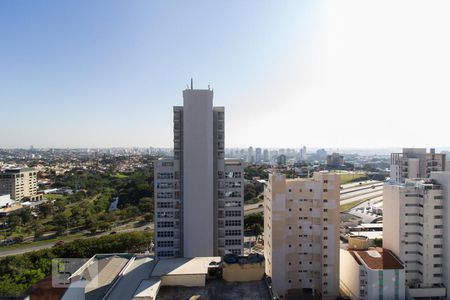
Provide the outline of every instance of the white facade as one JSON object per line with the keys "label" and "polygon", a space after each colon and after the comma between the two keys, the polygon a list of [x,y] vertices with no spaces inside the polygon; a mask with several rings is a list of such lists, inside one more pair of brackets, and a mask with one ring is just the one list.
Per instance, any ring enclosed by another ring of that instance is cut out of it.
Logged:
{"label": "white facade", "polygon": [[441,171],[447,171],[447,166],[446,155],[442,153],[435,153],[435,149],[430,149],[430,153],[427,153],[426,148],[404,148],[402,153],[391,153],[391,159],[390,176],[391,180],[398,182],[403,182],[407,179],[424,178],[428,178],[432,172]]}
{"label": "white facade", "polygon": [[243,172],[243,163],[239,160],[224,160],[224,107],[213,107],[213,92],[209,90],[197,90],[193,88],[183,91],[184,106],[174,108],[174,159],[155,161],[155,252],[157,257],[190,257],[223,255],[228,252],[241,254],[243,247],[243,195],[244,191]]}
{"label": "white facade", "polygon": [[390,251],[383,249],[360,251],[349,251],[344,249],[340,249],[340,279],[341,289],[353,300],[376,300],[380,299],[393,300],[400,300],[405,299],[405,271],[401,263]]}
{"label": "white facade", "polygon": [[445,234],[449,231],[445,222],[450,216],[448,212],[448,193],[442,188],[449,185],[450,179],[450,172],[431,173],[430,179],[406,180],[404,184],[396,183],[385,184],[383,191],[384,218],[383,223],[383,246],[393,251],[405,264],[405,283],[411,294],[428,294],[428,296],[445,296],[445,291],[448,286],[448,272],[445,268],[448,264],[449,256],[446,254],[448,250],[448,239]]}

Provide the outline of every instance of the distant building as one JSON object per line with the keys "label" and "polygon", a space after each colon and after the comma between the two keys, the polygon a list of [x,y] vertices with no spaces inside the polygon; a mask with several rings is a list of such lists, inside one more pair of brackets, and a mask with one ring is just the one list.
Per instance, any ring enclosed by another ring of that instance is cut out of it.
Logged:
{"label": "distant building", "polygon": [[317,160],[322,161],[326,159],[327,157],[327,151],[324,149],[318,149],[315,156]]}
{"label": "distant building", "polygon": [[350,250],[340,249],[340,279],[341,289],[353,300],[365,299],[367,300],[390,299],[396,299],[401,300],[405,299],[405,270],[401,261],[390,251],[386,249],[376,248],[361,250]]}
{"label": "distant building", "polygon": [[264,149],[263,154],[263,158],[264,162],[269,162],[270,158],[269,156],[269,152],[268,149]]}
{"label": "distant building", "polygon": [[262,149],[260,148],[256,148],[255,153],[255,162],[258,163],[256,164],[261,163],[262,159]]}
{"label": "distant building", "polygon": [[255,159],[253,147],[250,146],[248,149],[247,156],[247,161],[249,164],[253,164],[255,161]]}
{"label": "distant building", "polygon": [[234,159],[224,160],[225,139],[224,141],[225,117],[224,107],[213,107],[213,91],[195,89],[191,88],[183,91],[184,106],[174,107],[174,159],[159,160],[154,163],[155,185],[155,253],[157,257],[186,257],[223,255],[227,253],[242,254],[243,248],[243,222],[244,166],[241,160]]}
{"label": "distant building", "polygon": [[279,155],[277,159],[277,163],[279,166],[283,166],[287,164],[286,163],[287,159],[286,160],[286,155],[282,154],[280,155]]}
{"label": "distant building", "polygon": [[0,194],[10,194],[12,199],[18,201],[26,198],[30,200],[36,200],[41,197],[37,193],[38,186],[37,181],[37,170],[32,168],[19,168],[15,169],[7,169],[0,173]]}
{"label": "distant building", "polygon": [[390,176],[391,180],[398,182],[405,182],[405,179],[424,178],[428,178],[432,172],[448,170],[446,155],[442,153],[436,153],[435,149],[431,148],[429,153],[427,153],[426,148],[404,148],[402,153],[392,153],[391,156]]}
{"label": "distant building", "polygon": [[448,220],[450,219],[450,211],[448,207],[450,198],[450,172],[432,172],[429,179],[408,179],[403,183],[388,183],[384,185],[383,198],[384,213],[383,218],[383,246],[389,249],[404,262],[406,271],[405,280],[408,295],[414,298],[429,297],[446,297],[450,299],[448,290],[450,281],[450,258],[449,254],[450,244]]}
{"label": "distant building", "polygon": [[340,153],[332,153],[331,155],[327,155],[327,166],[332,167],[336,167],[334,168],[340,167],[344,165],[344,156],[339,154]]}
{"label": "distant building", "polygon": [[335,299],[339,294],[339,231],[340,221],[339,214],[340,186],[339,176],[331,173],[315,173],[312,179],[286,179],[285,175],[276,173],[269,176],[269,181],[264,193],[264,254],[266,261],[266,275],[271,277],[273,289],[277,296],[284,299],[292,292],[307,291],[316,295],[320,295],[322,299]]}

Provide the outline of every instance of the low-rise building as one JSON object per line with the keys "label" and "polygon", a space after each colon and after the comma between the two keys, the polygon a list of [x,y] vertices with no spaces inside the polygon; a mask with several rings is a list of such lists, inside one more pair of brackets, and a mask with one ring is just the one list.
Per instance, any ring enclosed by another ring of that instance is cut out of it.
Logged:
{"label": "low-rise building", "polygon": [[380,248],[374,248],[366,250],[350,250],[340,249],[340,285],[342,290],[346,294],[353,300],[377,300],[381,299],[396,300],[400,300],[405,299],[405,270],[401,261],[389,250]]}

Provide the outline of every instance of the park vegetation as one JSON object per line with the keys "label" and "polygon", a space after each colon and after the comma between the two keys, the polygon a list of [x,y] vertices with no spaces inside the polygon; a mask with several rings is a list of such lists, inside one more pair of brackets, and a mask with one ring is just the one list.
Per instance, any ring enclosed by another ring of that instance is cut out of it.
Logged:
{"label": "park vegetation", "polygon": [[24,254],[8,256],[0,259],[0,297],[13,297],[23,295],[32,284],[51,275],[52,258],[88,258],[99,253],[137,253],[147,251],[152,238],[150,233],[142,231],[135,231],[126,233],[104,236],[96,238],[82,239],[60,245],[49,249],[45,249]]}

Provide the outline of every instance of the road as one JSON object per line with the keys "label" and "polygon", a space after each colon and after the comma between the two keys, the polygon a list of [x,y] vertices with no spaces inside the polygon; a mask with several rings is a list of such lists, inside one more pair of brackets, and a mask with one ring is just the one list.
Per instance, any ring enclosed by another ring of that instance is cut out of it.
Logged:
{"label": "road", "polygon": [[[23,245],[23,248],[17,248],[2,250],[0,250],[0,257],[25,253],[53,247],[56,241],[51,242],[42,244],[34,246],[32,244],[28,245]],[[114,228],[114,231],[119,233],[135,231],[142,231],[149,227],[150,227],[149,231],[153,231],[154,227],[153,223],[149,223],[151,224],[147,224],[137,227],[119,229],[130,224],[127,224]],[[85,236],[74,238],[77,239],[81,239],[94,238],[102,236],[109,235],[111,232],[105,232],[92,236]],[[61,237],[61,240],[64,240],[64,237]],[[67,240],[71,241],[72,239]]]}

